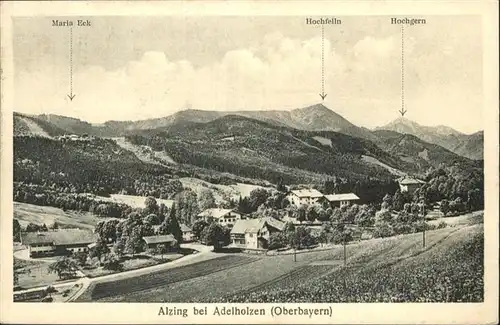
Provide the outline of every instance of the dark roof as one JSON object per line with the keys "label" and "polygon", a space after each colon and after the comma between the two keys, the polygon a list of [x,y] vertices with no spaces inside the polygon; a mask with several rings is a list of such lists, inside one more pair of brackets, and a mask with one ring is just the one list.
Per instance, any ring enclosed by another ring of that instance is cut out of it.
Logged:
{"label": "dark roof", "polygon": [[86,244],[94,243],[97,239],[97,235],[89,231],[82,230],[78,229],[59,229],[61,230],[42,232],[30,232],[22,233],[21,238],[22,243],[26,245],[49,243],[53,243],[55,245],[63,245]]}
{"label": "dark roof", "polygon": [[147,244],[166,243],[170,242],[174,242],[176,241],[173,235],[169,234],[168,235],[164,235],[150,236],[143,237],[143,239],[146,243]]}

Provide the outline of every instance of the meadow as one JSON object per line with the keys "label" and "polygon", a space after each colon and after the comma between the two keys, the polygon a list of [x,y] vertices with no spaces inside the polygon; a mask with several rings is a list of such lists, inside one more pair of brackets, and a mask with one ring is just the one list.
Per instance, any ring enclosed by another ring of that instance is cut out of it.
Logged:
{"label": "meadow", "polygon": [[[483,230],[481,225],[462,228],[435,242],[430,244],[427,249],[407,255],[411,245],[404,245],[390,251],[392,258],[380,260],[370,260],[360,263],[350,265],[332,272],[318,280],[312,281],[284,283],[273,287],[265,287],[250,293],[237,294],[222,300],[226,302],[252,302],[256,303],[293,302],[323,303],[330,302],[483,302],[483,277],[484,273],[483,258]],[[368,257],[372,254],[362,254]]]}
{"label": "meadow", "polygon": [[99,217],[88,212],[68,211],[70,210],[64,211],[59,208],[44,206],[40,206],[26,203],[14,202],[14,219],[17,219],[22,227],[25,228],[30,223],[41,225],[45,223],[49,227],[56,221],[61,228],[77,228],[87,230],[93,230],[98,221],[111,219],[104,217]]}
{"label": "meadow", "polygon": [[241,254],[223,254],[218,258],[160,272],[124,279],[119,282],[101,283],[90,289],[82,301],[163,302],[335,302],[444,301],[482,301],[482,224],[449,227],[426,232],[426,247],[422,246],[422,233],[417,233],[386,238],[373,239],[347,245],[347,269],[343,267],[343,246],[337,245],[328,250],[313,251],[296,255],[296,262],[293,255],[245,257]]}

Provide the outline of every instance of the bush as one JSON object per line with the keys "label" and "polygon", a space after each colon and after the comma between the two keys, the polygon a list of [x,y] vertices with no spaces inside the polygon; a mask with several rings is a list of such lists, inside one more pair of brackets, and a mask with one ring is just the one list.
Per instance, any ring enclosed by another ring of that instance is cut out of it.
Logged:
{"label": "bush", "polygon": [[286,236],[282,233],[273,233],[270,235],[268,247],[269,250],[273,250],[281,248],[286,246],[287,245],[287,241]]}
{"label": "bush", "polygon": [[48,286],[45,290],[46,294],[49,295],[52,293],[54,293],[58,291],[52,286]]}
{"label": "bush", "polygon": [[52,302],[53,300],[53,298],[51,297],[45,297],[40,301],[43,302]]}
{"label": "bush", "polygon": [[104,269],[108,270],[119,271],[123,271],[123,265],[118,257],[114,253],[110,253],[105,256],[103,263],[102,261],[102,264]]}
{"label": "bush", "polygon": [[437,225],[437,229],[439,229],[446,228],[448,225],[446,222],[442,221]]}
{"label": "bush", "polygon": [[392,226],[387,222],[378,222],[375,226],[375,228],[373,232],[373,236],[376,238],[383,238],[393,236],[395,235],[395,232]]}
{"label": "bush", "polygon": [[414,227],[411,226],[413,225],[406,223],[396,223],[393,227],[394,233],[397,234],[406,234],[414,232]]}
{"label": "bush", "polygon": [[311,235],[311,232],[309,228],[301,227],[297,227],[294,232],[290,235],[289,240],[290,246],[296,249],[301,249],[309,247],[317,244],[317,239]]}
{"label": "bush", "polygon": [[55,262],[49,265],[48,270],[49,273],[57,273],[60,279],[68,279],[76,277],[76,270],[78,269],[78,265],[76,261],[70,258],[66,257],[61,258]]}

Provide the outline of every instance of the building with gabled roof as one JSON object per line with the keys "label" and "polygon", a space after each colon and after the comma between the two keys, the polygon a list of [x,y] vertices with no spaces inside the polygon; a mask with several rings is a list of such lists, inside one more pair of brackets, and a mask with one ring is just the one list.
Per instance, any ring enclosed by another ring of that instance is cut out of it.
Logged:
{"label": "building with gabled roof", "polygon": [[360,199],[356,194],[352,193],[344,193],[340,194],[335,194],[325,195],[325,198],[329,201],[333,208],[334,207],[339,207],[348,206],[352,204],[356,201]]}
{"label": "building with gabled roof", "polygon": [[181,222],[180,227],[182,234],[183,242],[189,242],[193,240],[194,238],[192,229],[185,224]]}
{"label": "building with gabled roof", "polygon": [[315,189],[300,189],[298,190],[292,190],[288,192],[287,197],[289,202],[299,208],[301,205],[308,205],[312,204],[319,203],[324,199],[324,195],[319,191]]}
{"label": "building with gabled roof", "polygon": [[413,177],[407,176],[398,179],[399,187],[400,185],[400,190],[403,194],[403,192],[407,192],[411,194],[413,193],[422,186],[425,182]]}
{"label": "building with gabled roof", "polygon": [[26,232],[21,234],[21,243],[28,247],[30,257],[52,256],[59,255],[67,255],[74,252],[87,251],[89,245],[97,241],[98,237],[97,235],[90,231],[75,229],[57,229],[59,230],[40,232]]}
{"label": "building with gabled roof", "polygon": [[231,241],[235,246],[254,249],[267,249],[271,233],[283,231],[285,224],[279,220],[271,217],[263,217],[265,218],[252,219],[238,220],[231,231]]}
{"label": "building with gabled roof", "polygon": [[168,235],[162,235],[146,236],[142,238],[144,241],[148,249],[154,249],[158,247],[160,245],[164,245],[168,248],[167,249],[174,246],[176,242],[176,240],[174,236],[170,234],[166,234]]}
{"label": "building with gabled roof", "polygon": [[207,209],[197,215],[197,217],[202,219],[208,222],[214,221],[222,226],[226,226],[230,228],[239,220],[243,219],[242,214],[232,209],[213,208]]}

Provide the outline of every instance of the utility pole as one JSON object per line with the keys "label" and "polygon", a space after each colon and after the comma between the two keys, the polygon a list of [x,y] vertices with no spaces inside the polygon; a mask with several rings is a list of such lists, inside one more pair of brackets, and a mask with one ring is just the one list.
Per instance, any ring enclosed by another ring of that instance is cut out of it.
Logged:
{"label": "utility pole", "polygon": [[423,236],[422,239],[423,247],[425,250],[426,245],[425,238],[426,240],[425,235],[426,225],[425,214],[425,213],[422,214],[423,222],[423,233],[422,231]]}
{"label": "utility pole", "polygon": [[345,227],[348,225],[356,225],[355,223],[347,222],[338,222],[332,224],[337,225],[342,225],[344,226],[343,231],[343,274],[344,292],[346,292],[347,288],[347,244],[346,231]]}
{"label": "utility pole", "polygon": [[345,226],[348,225],[356,225],[355,223],[347,222],[338,222],[336,223],[331,223],[334,225],[344,225],[343,233],[344,231],[343,238],[343,254],[344,268],[346,268],[347,264],[347,248],[346,250],[347,243],[345,231]]}
{"label": "utility pole", "polygon": [[424,223],[423,236],[423,248],[427,247],[426,246],[425,239],[425,225]]}
{"label": "utility pole", "polygon": [[426,244],[425,240],[426,240],[425,236],[426,226],[426,218],[425,220],[426,212],[426,205],[424,197],[421,201],[421,207],[419,210],[421,211],[423,220],[423,233],[422,241],[424,250],[426,246]]}
{"label": "utility pole", "polygon": [[344,249],[343,253],[344,263],[344,268],[346,268],[347,263],[346,246],[346,237],[344,233],[343,240],[343,247]]}

